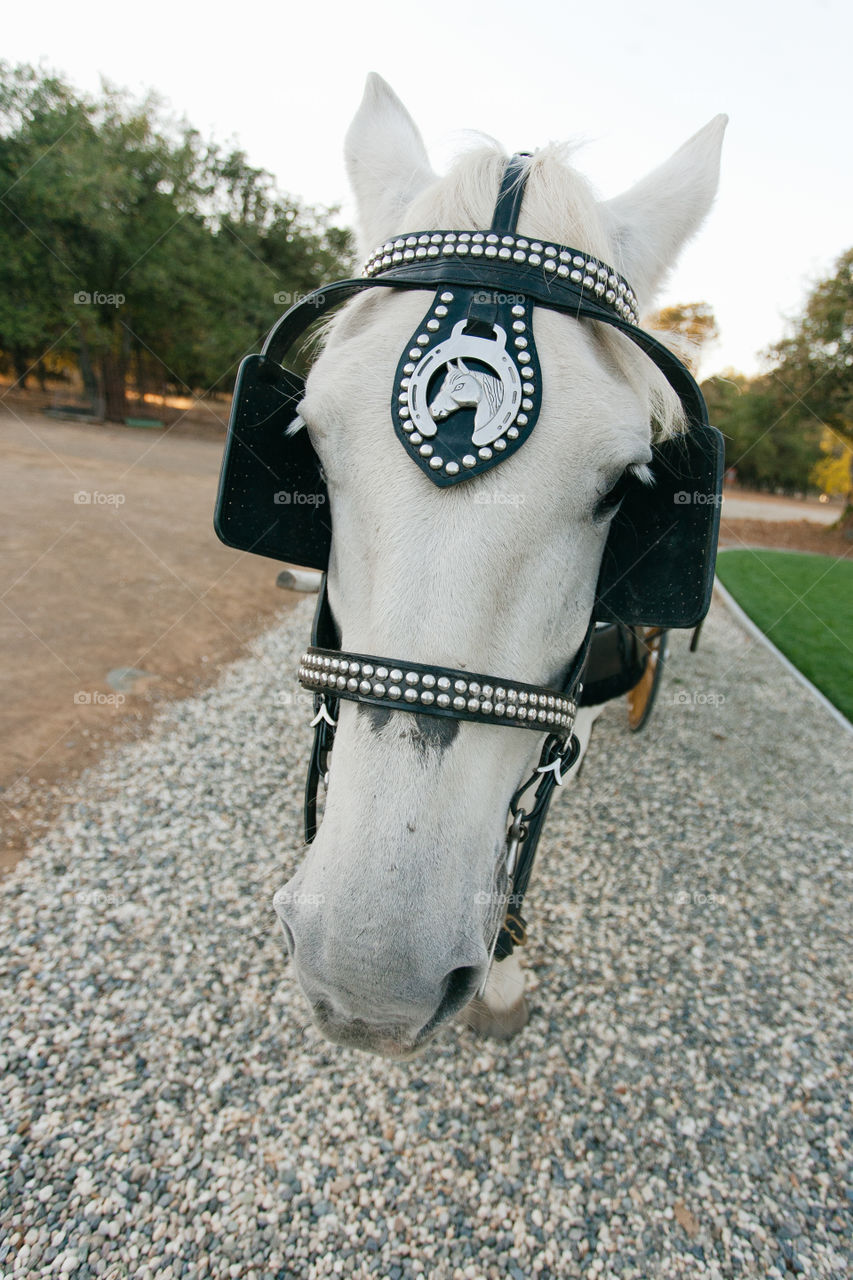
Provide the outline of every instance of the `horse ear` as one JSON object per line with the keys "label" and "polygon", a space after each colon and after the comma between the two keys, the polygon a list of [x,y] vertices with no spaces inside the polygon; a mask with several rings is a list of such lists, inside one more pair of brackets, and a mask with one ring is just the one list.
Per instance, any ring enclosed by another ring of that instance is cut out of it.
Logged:
{"label": "horse ear", "polygon": [[403,104],[385,80],[374,72],[367,79],[363,99],[348,131],[345,142],[345,159],[350,182],[356,199],[361,236],[359,246],[365,255],[399,228],[400,215],[413,198],[435,178],[419,131]]}
{"label": "horse ear", "polygon": [[456,367],[459,372],[467,374],[469,371],[467,367],[461,358],[457,358]]}
{"label": "horse ear", "polygon": [[667,161],[623,194],[605,203],[603,209],[618,248],[616,265],[624,274],[638,296],[642,308],[646,309],[685,245],[698,229],[712,206],[718,186],[721,147],[728,116],[720,114],[693,136]]}

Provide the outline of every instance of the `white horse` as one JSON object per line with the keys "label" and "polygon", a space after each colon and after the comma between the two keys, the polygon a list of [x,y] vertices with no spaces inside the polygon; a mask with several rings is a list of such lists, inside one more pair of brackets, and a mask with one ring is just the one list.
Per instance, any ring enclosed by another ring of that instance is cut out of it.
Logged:
{"label": "white horse", "polygon": [[[536,684],[553,684],[584,640],[611,513],[604,497],[628,468],[647,476],[651,440],[682,429],[680,404],[656,368],[627,338],[608,327],[538,308],[533,316],[543,384],[542,414],[525,447],[498,468],[453,489],[438,489],[400,449],[389,448],[391,394],[400,351],[425,311],[424,292],[374,289],[351,301],[335,320],[309,378],[301,411],[327,476],[334,530],[329,576],[330,599],[344,649],[503,675]],[[299,870],[275,899],[296,972],[318,1026],[334,1041],[400,1058],[424,1046],[442,1023],[461,1009],[482,1032],[510,1035],[526,1022],[522,972],[515,955],[492,966],[483,1000],[471,1002],[489,970],[488,908],[504,851],[509,799],[537,762],[543,738],[527,730],[437,719],[341,702],[323,823]],[[654,172],[618,198],[601,203],[554,145],[531,158],[518,234],[582,248],[625,275],[644,308],[715,199],[725,118],[719,115]],[[346,158],[357,205],[364,254],[389,237],[424,228],[488,228],[506,158],[493,145],[465,154],[445,178],[433,174],[419,131],[387,83],[373,74],[346,140]],[[510,489],[520,497],[515,504],[482,501],[482,492]],[[591,722],[589,713],[576,726],[585,747]]]}

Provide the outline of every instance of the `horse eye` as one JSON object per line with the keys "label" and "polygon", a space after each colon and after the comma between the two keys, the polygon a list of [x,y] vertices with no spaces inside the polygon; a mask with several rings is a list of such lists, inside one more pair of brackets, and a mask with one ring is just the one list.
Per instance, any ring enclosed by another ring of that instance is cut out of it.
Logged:
{"label": "horse eye", "polygon": [[599,498],[595,505],[594,516],[595,520],[603,520],[615,514],[631,484],[636,482],[636,477],[630,467],[624,469],[618,478]]}

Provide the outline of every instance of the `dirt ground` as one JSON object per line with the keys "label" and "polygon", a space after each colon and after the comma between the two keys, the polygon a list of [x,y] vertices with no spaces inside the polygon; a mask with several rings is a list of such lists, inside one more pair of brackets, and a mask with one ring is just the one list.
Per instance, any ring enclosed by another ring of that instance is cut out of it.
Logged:
{"label": "dirt ground", "polygon": [[[211,681],[281,609],[291,607],[297,597],[274,587],[280,564],[226,549],[213,535],[212,516],[228,406],[213,401],[186,414],[172,413],[169,429],[107,427],[54,420],[39,412],[36,400],[12,394],[0,398],[0,499],[4,516],[0,635],[5,659],[0,684],[0,868],[8,868],[50,822],[65,799],[73,795],[79,774],[114,740],[141,735],[158,703],[190,694]],[[789,523],[723,519],[723,545],[763,545],[851,556],[852,543],[808,520]],[[122,667],[141,673],[121,679]]]}
{"label": "dirt ground", "polygon": [[[294,596],[275,587],[279,564],[226,549],[216,538],[211,524],[228,407],[212,404],[167,430],[100,426],[57,421],[27,409],[19,396],[0,400],[0,501],[4,515],[0,631],[4,659],[0,681],[0,866],[8,868],[51,819],[83,769],[100,755],[107,743],[141,733],[158,703],[191,693],[210,681]],[[122,680],[115,672],[128,667],[146,674]]]}

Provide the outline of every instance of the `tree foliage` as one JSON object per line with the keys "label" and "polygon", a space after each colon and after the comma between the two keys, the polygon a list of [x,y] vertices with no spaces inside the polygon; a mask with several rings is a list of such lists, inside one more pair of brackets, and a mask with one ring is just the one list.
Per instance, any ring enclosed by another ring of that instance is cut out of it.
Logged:
{"label": "tree foliage", "polygon": [[0,348],[20,380],[34,367],[74,360],[108,417],[122,419],[128,379],[144,389],[201,390],[230,388],[241,355],[255,346],[290,299],[343,272],[349,253],[348,233],[332,225],[330,212],[307,208],[277,190],[271,175],[250,165],[245,153],[206,142],[188,124],[171,122],[153,95],[138,103],[107,87],[96,101],[80,96],[61,80],[28,67],[0,66],[0,278]]}
{"label": "tree foliage", "polygon": [[[788,336],[767,350],[769,370],[751,381],[733,372],[710,380],[703,385],[712,420],[726,436],[726,466],[735,468],[740,482],[752,487],[789,492],[804,492],[810,485],[838,492],[840,467],[851,464],[853,440],[853,248],[840,256],[831,275],[819,281],[810,293],[802,314],[792,322]],[[853,479],[848,478],[847,491],[853,490]]]}
{"label": "tree foliage", "polygon": [[664,337],[675,338],[681,357],[690,368],[694,370],[703,348],[719,339],[719,329],[711,306],[705,302],[678,304],[663,308],[651,315],[648,321],[649,327],[660,332]]}

